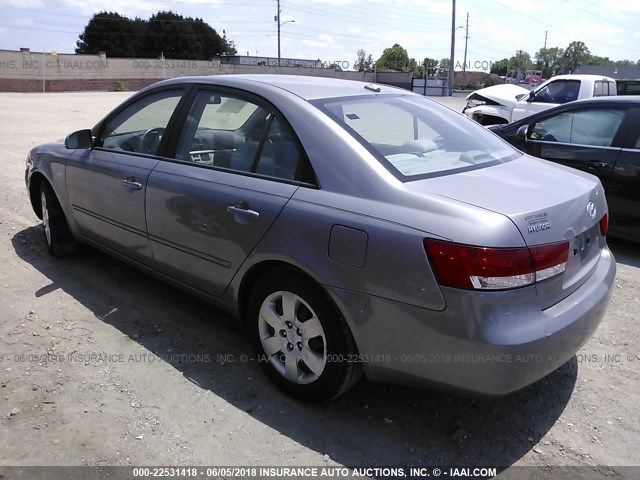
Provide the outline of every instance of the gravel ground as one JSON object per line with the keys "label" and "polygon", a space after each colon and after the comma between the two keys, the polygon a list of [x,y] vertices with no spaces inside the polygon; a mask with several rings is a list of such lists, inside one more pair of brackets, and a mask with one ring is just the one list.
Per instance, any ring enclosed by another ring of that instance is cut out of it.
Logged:
{"label": "gravel ground", "polygon": [[[327,405],[309,406],[291,400],[272,387],[255,364],[240,359],[251,352],[243,331],[219,310],[87,247],[76,257],[60,260],[48,256],[42,232],[30,207],[24,185],[24,158],[32,145],[61,138],[73,130],[90,127],[130,94],[97,93],[19,94],[0,93],[0,150],[3,154],[0,175],[0,381],[0,465],[372,465],[594,465],[638,465],[640,402],[638,319],[640,308],[640,254],[637,246],[610,241],[619,266],[609,312],[593,338],[575,358],[542,381],[514,395],[497,399],[456,398],[419,390],[360,383],[351,393]],[[450,98],[443,102],[460,111],[464,99]]]}

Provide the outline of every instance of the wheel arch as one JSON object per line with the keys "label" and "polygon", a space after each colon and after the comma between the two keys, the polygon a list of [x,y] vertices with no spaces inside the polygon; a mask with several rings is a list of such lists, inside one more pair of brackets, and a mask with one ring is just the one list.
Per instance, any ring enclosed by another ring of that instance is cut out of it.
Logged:
{"label": "wheel arch", "polygon": [[42,211],[40,199],[40,195],[41,185],[45,182],[51,187],[55,195],[55,191],[48,180],[45,175],[38,171],[32,173],[30,178],[29,185],[29,195],[32,207],[36,216],[40,219],[42,219]]}
{"label": "wheel arch", "polygon": [[[260,278],[264,275],[275,270],[287,270],[301,275],[311,281],[319,288],[330,298],[322,286],[322,284],[308,272],[292,263],[282,260],[271,259],[269,260],[262,260],[249,268],[242,278],[239,285],[237,299],[238,310],[241,320],[245,321],[248,305],[248,300],[255,285]],[[339,311],[338,307],[332,302],[333,306]]]}

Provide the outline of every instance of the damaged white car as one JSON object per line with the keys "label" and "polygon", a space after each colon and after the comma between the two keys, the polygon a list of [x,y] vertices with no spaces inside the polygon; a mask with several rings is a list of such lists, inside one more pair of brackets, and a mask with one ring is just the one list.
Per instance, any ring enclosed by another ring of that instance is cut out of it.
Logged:
{"label": "damaged white car", "polygon": [[552,78],[532,90],[517,85],[509,84],[497,85],[478,90],[467,96],[467,103],[462,112],[483,125],[506,124],[571,101],[601,96],[616,95],[616,82],[613,78],[595,75],[560,75]]}

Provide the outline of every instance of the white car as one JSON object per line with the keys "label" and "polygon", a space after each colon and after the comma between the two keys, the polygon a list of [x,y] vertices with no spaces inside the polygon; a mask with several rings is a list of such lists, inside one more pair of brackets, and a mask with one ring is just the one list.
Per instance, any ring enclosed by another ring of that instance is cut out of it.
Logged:
{"label": "white car", "polygon": [[509,84],[497,85],[478,90],[467,96],[467,103],[463,111],[469,117],[484,125],[507,124],[568,102],[602,96],[617,95],[616,81],[609,77],[593,75],[559,75],[548,80],[532,90],[517,85]]}

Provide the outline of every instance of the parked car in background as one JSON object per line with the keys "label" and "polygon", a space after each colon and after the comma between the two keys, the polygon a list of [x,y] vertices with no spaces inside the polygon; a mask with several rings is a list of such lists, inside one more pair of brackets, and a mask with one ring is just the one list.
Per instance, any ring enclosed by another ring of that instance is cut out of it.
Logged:
{"label": "parked car in background", "polygon": [[575,102],[561,106],[507,125],[493,126],[489,128],[521,150],[529,154],[591,173],[599,177],[605,189],[610,210],[609,231],[611,235],[638,242],[640,238],[640,96],[615,96]]}
{"label": "parked car in background", "polygon": [[604,96],[616,95],[616,81],[612,78],[595,75],[559,75],[550,79],[531,90],[517,85],[497,85],[478,90],[468,95],[466,105],[462,112],[482,125],[504,124],[513,122],[534,114],[544,111],[559,105],[578,100]]}
{"label": "parked car in background", "polygon": [[604,314],[617,267],[606,243],[607,206],[602,186],[596,177],[524,155],[476,123],[425,97],[392,87],[324,78],[277,75],[220,75],[166,80],[138,92],[91,129],[74,132],[62,143],[49,143],[32,149],[26,161],[26,183],[34,211],[42,220],[47,245],[54,256],[72,253],[78,242],[90,244],[211,301],[245,321],[260,364],[277,385],[293,396],[309,401],[322,401],[343,393],[363,375],[373,381],[440,386],[461,391],[493,395],[510,393],[538,380],[568,361],[591,336]]}

